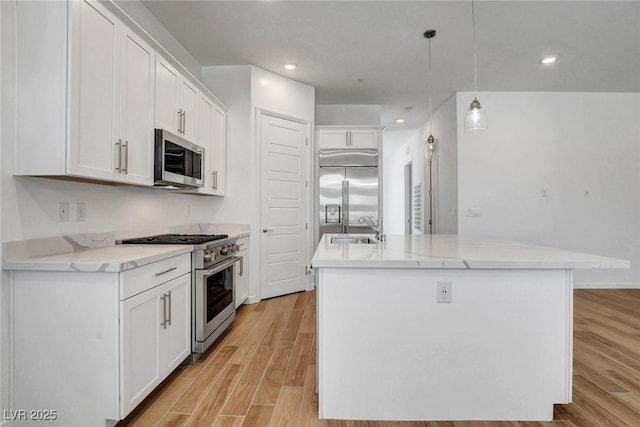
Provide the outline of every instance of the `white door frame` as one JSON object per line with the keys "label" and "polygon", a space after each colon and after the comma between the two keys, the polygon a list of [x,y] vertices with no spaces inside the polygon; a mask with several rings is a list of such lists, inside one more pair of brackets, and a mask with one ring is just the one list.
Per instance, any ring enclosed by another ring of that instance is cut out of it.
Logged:
{"label": "white door frame", "polygon": [[[313,135],[312,122],[304,119],[261,107],[255,107],[255,139],[256,143],[255,156],[256,164],[258,167],[256,184],[258,189],[257,191],[258,205],[257,214],[253,216],[258,219],[258,226],[257,253],[258,255],[255,269],[258,273],[259,295],[261,295],[262,279],[262,268],[264,261],[261,250],[263,234],[261,231],[262,217],[261,219],[262,205],[261,180],[263,171],[262,158],[262,119],[263,115],[269,116],[298,123],[305,126],[307,135],[307,139],[305,147],[306,167],[305,179],[306,181],[306,206],[305,221],[307,225],[305,232],[306,240],[304,258],[305,256],[307,267],[310,267],[312,254],[314,253],[314,246],[313,231],[315,223],[313,222],[313,198],[315,194],[311,176],[314,165],[312,153],[313,153]],[[304,287],[306,291],[314,289],[314,284],[311,275],[306,275]]]}

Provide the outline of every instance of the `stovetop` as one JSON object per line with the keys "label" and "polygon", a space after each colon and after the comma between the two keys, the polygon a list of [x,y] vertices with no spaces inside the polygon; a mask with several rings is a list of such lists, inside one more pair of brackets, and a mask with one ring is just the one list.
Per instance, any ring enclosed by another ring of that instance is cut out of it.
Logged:
{"label": "stovetop", "polygon": [[205,234],[163,234],[153,236],[137,238],[127,239],[122,240],[122,244],[200,244],[228,238],[229,236],[225,234],[211,235]]}

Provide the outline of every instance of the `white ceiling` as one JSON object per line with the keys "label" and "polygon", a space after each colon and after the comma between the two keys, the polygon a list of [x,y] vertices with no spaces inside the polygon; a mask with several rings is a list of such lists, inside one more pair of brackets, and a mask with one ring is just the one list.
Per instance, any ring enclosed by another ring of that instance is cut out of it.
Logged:
{"label": "white ceiling", "polygon": [[[420,126],[428,119],[427,58],[428,41],[422,36],[426,29],[435,29],[438,35],[431,41],[434,109],[457,91],[473,91],[473,60],[470,1],[144,1],[145,5],[156,17],[203,66],[252,64],[316,87],[316,104],[376,104],[381,106],[382,122],[388,130],[399,129],[394,119],[404,116],[408,121],[402,126],[409,128]],[[476,0],[475,5],[479,91],[553,91],[640,92],[640,1],[498,1]],[[542,66],[538,61],[547,54],[558,54],[558,62],[551,66]],[[283,69],[284,63],[296,63],[298,67],[293,73]],[[405,113],[405,107],[414,107],[410,113]]]}

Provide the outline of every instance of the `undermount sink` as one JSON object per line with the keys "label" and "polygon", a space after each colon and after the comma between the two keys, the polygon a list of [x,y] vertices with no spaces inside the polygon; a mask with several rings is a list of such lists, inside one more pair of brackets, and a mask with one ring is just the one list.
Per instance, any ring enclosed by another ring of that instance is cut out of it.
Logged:
{"label": "undermount sink", "polygon": [[368,237],[346,237],[334,236],[336,237],[331,237],[330,243],[334,243],[341,244],[347,243],[364,244],[375,244],[376,242],[375,240]]}

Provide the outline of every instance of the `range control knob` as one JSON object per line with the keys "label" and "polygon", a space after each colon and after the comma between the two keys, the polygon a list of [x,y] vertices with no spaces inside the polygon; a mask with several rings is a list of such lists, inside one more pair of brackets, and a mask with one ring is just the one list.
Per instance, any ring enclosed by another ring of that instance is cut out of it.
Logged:
{"label": "range control knob", "polygon": [[228,247],[224,247],[220,250],[220,254],[224,256],[225,256],[229,253],[229,249]]}
{"label": "range control knob", "polygon": [[209,252],[204,254],[204,260],[207,261],[211,261],[212,259],[212,253]]}

